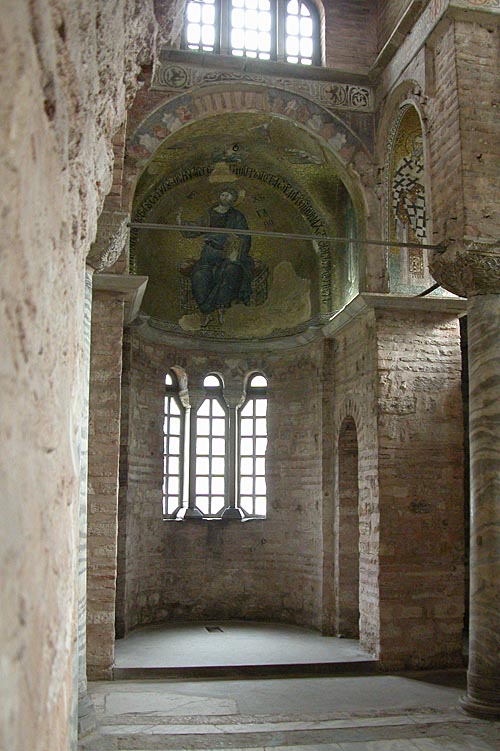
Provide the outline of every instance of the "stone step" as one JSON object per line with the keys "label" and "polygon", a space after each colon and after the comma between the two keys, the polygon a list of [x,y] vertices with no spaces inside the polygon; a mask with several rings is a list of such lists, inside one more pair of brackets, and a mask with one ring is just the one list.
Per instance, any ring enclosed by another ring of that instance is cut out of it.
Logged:
{"label": "stone step", "polygon": [[302,663],[239,665],[223,665],[179,667],[114,667],[113,672],[113,680],[144,680],[177,679],[181,680],[218,678],[226,679],[265,678],[336,676],[348,676],[371,675],[380,672],[378,660],[373,659],[355,661]]}
{"label": "stone step", "polygon": [[154,715],[149,717],[143,713],[139,715],[116,716],[116,724],[108,724],[100,728],[100,738],[89,745],[81,744],[81,751],[185,751],[189,749],[208,751],[217,749],[246,750],[284,748],[291,751],[295,748],[327,751],[341,749],[337,744],[356,744],[356,750],[361,743],[381,743],[407,739],[409,749],[414,749],[411,739],[440,738],[446,725],[446,736],[459,739],[475,721],[456,710],[434,714],[432,711],[388,716],[376,716],[315,721],[264,721],[209,724],[201,717],[199,724],[194,724],[191,717],[189,724],[183,725],[173,719]]}

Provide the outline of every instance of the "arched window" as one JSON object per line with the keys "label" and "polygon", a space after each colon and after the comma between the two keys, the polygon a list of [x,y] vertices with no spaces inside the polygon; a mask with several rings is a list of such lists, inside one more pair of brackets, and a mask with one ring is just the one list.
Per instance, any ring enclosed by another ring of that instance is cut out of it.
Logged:
{"label": "arched window", "polygon": [[163,518],[168,519],[245,519],[266,517],[266,471],[265,458],[267,443],[267,379],[259,373],[250,374],[240,408],[228,406],[224,396],[224,382],[218,374],[210,373],[204,377],[201,398],[198,392],[196,409],[189,404],[186,374],[181,374],[181,384],[174,367],[166,374],[165,382],[163,437]]}
{"label": "arched window", "polygon": [[239,412],[239,444],[238,448],[239,462],[239,507],[244,514],[253,517],[265,517],[267,508],[266,485],[266,472],[265,459],[267,444],[267,380],[262,374],[254,374],[248,381],[245,401]]}
{"label": "arched window", "polygon": [[209,374],[204,378],[205,398],[196,413],[195,478],[195,505],[202,515],[212,517],[218,515],[224,508],[226,504],[226,456],[228,425],[228,410],[223,398],[223,386],[221,378],[214,374]]}
{"label": "arched window", "polygon": [[166,374],[165,382],[163,437],[163,512],[164,516],[175,514],[182,505],[184,469],[184,442],[185,420],[185,409],[179,397],[179,385],[176,374],[171,370]]}
{"label": "arched window", "polygon": [[186,49],[260,59],[312,65],[320,65],[320,27],[318,11],[312,0],[187,0],[182,45]]}
{"label": "arched window", "polygon": [[285,61],[291,63],[298,63],[308,65],[319,64],[319,21],[316,9],[311,3],[303,0],[289,0],[286,5],[285,46]]}

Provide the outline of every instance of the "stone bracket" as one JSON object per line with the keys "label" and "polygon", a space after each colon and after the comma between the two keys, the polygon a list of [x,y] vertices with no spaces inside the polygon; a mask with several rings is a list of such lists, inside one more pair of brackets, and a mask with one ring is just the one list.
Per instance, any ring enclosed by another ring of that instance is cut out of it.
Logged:
{"label": "stone bracket", "polygon": [[125,303],[124,325],[130,325],[138,315],[149,277],[144,276],[111,274],[104,274],[98,273],[93,275],[93,291],[109,293],[122,299]]}
{"label": "stone bracket", "polygon": [[460,298],[440,297],[425,297],[396,295],[380,293],[363,293],[358,295],[332,317],[329,323],[323,327],[323,335],[327,338],[332,338],[355,318],[370,309],[383,309],[387,310],[435,312],[449,313],[460,317],[466,313],[466,301]]}

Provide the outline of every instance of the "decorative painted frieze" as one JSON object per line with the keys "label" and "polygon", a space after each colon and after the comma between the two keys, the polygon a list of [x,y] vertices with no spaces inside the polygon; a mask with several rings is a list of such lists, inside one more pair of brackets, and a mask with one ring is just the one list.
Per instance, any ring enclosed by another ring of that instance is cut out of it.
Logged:
{"label": "decorative painted frieze", "polygon": [[452,0],[451,5],[461,7],[476,7],[482,9],[498,9],[500,12],[500,0]]}
{"label": "decorative painted frieze", "polygon": [[195,87],[234,82],[266,85],[303,95],[330,109],[350,110],[368,112],[373,112],[373,97],[371,88],[354,84],[295,78],[287,78],[240,71],[201,68],[188,64],[170,63],[166,62],[159,65],[154,73],[153,88],[166,91],[180,93]]}

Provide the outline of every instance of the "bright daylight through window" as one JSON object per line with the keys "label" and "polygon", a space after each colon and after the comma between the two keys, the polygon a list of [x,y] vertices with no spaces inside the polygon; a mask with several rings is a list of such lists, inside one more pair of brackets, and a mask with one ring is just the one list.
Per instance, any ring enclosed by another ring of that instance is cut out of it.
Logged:
{"label": "bright daylight through window", "polygon": [[182,46],[186,49],[267,60],[275,60],[306,65],[320,65],[319,17],[316,7],[310,0],[189,0],[187,4]]}
{"label": "bright daylight through window", "polygon": [[267,380],[261,373],[253,373],[247,380],[246,389],[237,408],[230,408],[224,397],[224,385],[220,376],[210,373],[204,378],[202,398],[197,400],[198,407],[190,406],[187,388],[181,395],[178,378],[171,370],[165,378],[163,438],[163,515],[165,519],[210,518],[265,518],[267,510],[266,465],[267,433]]}

